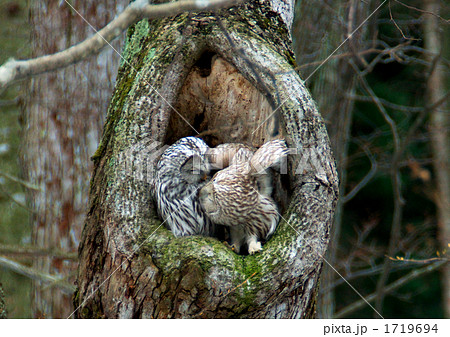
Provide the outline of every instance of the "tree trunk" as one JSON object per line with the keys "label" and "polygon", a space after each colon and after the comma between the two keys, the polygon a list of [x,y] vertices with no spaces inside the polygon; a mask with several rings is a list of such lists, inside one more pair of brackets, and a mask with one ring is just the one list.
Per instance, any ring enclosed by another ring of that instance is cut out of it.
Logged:
{"label": "tree trunk", "polygon": [[[31,218],[33,242],[36,246],[44,248],[58,248],[68,252],[77,250],[85,215],[88,196],[88,183],[92,167],[90,158],[97,147],[104,121],[104,114],[113,88],[112,84],[117,70],[118,55],[109,48],[79,64],[32,80],[24,110],[25,124],[23,154],[25,174],[29,180],[42,188],[28,197],[31,205],[36,212]],[[66,3],[58,1],[32,1],[31,17],[33,57],[56,52],[76,43],[95,33]],[[35,281],[33,293],[33,317],[66,318],[72,311],[72,294]],[[116,1],[104,0],[93,3],[76,0],[70,3],[97,29],[103,27],[127,4],[128,0]],[[74,281],[77,264],[74,262],[53,257],[36,259],[34,266],[37,270]],[[115,43],[116,48],[121,44]]]}
{"label": "tree trunk", "polygon": [[[430,128],[436,186],[435,201],[436,201],[439,239],[442,250],[448,250],[450,241],[450,163],[449,124],[448,101],[431,111]],[[446,93],[445,82],[445,73],[441,59],[441,54],[443,50],[442,43],[442,32],[440,31],[439,18],[434,15],[427,15],[424,22],[425,38],[425,47],[430,53],[429,60],[433,67],[427,85],[427,96],[428,104],[432,105],[444,97]],[[443,306],[446,317],[450,319],[450,265],[446,264],[442,269],[442,282]],[[436,0],[425,0],[425,8],[428,12],[438,14],[440,7],[440,2]]]}
{"label": "tree trunk", "polygon": [[[293,11],[293,2],[252,1],[244,5],[213,13],[198,13],[151,21],[143,20],[129,30],[124,55],[101,143],[95,155],[94,175],[91,181],[89,210],[80,245],[80,256],[75,303],[77,317],[148,318],[202,317],[207,318],[307,318],[314,317],[318,282],[338,193],[337,175],[324,123],[302,81],[293,69],[295,63],[291,47],[290,29]],[[300,155],[289,158],[289,178],[285,182],[288,203],[280,205],[284,209],[283,218],[274,235],[264,246],[262,253],[250,256],[238,255],[217,239],[197,236],[175,238],[156,216],[150,193],[153,172],[159,148],[183,136],[200,134],[212,146],[226,142],[241,142],[258,146],[272,138],[274,128]],[[259,127],[281,103],[276,119]]]}

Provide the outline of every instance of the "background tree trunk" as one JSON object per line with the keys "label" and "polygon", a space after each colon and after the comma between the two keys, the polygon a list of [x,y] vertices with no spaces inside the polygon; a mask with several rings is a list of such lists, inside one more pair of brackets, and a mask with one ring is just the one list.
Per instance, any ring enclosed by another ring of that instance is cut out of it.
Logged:
{"label": "background tree trunk", "polygon": [[[434,169],[436,177],[436,184],[435,201],[437,208],[437,215],[439,236],[440,244],[443,250],[448,250],[450,242],[450,170],[449,119],[448,100],[444,104],[436,108],[431,111],[431,120],[430,130]],[[439,24],[439,18],[434,15],[427,15],[424,22],[425,40],[426,49],[431,53],[427,55],[428,60],[432,65],[427,85],[427,101],[430,106],[442,99],[446,95],[445,76],[445,71],[442,63],[443,43],[442,37],[443,33]],[[443,304],[445,312],[447,318],[450,318],[450,264],[447,263],[442,269],[442,274]],[[424,0],[425,8],[428,12],[438,14],[440,13],[440,2],[436,0]]]}
{"label": "background tree trunk", "polygon": [[[297,16],[293,28],[296,41],[296,53],[299,57],[298,64],[303,77],[310,79],[308,83],[313,97],[317,102],[319,109],[326,122],[333,152],[335,156],[339,175],[339,196],[345,195],[348,150],[351,134],[352,116],[356,83],[355,69],[351,66],[360,64],[362,58],[357,55],[366,47],[363,41],[363,36],[367,33],[369,24],[363,26],[353,34],[355,30],[368,16],[371,8],[369,4],[354,0],[342,2],[322,0],[313,2],[301,1],[297,3]],[[344,203],[342,197],[338,202],[331,232],[330,241],[326,257],[329,264],[325,264],[321,279],[321,290],[319,294],[318,312],[319,318],[332,318],[335,312],[333,284],[338,276],[331,266],[337,266],[337,254],[340,237]],[[348,54],[345,58],[330,59],[321,66],[321,62],[328,58],[347,37],[351,37],[335,54]]]}
{"label": "background tree trunk", "polygon": [[[291,47],[290,29],[293,13],[293,3],[254,2],[219,12],[216,16],[209,13],[188,14],[166,19],[140,22],[130,29],[124,53],[126,61],[122,63],[108,115],[101,143],[95,155],[94,175],[91,184],[89,210],[80,245],[80,257],[75,304],[77,317],[155,317],[196,317],[301,318],[314,317],[319,277],[338,192],[337,177],[324,123],[302,82],[292,68],[295,64]],[[288,193],[288,200],[281,223],[273,237],[265,244],[263,253],[252,256],[239,256],[216,239],[195,236],[176,238],[157,220],[149,191],[156,159],[154,150],[183,136],[201,133],[210,145],[233,141],[259,145],[271,138],[272,130],[278,126],[271,118],[268,126],[259,127],[283,101],[279,111],[278,133],[302,154],[289,161],[289,180],[284,182]]]}
{"label": "background tree trunk", "polygon": [[[40,186],[41,190],[29,196],[31,206],[36,212],[32,217],[32,241],[36,246],[46,248],[58,248],[68,252],[73,252],[77,249],[86,212],[89,179],[92,168],[90,158],[96,149],[104,121],[104,115],[112,90],[118,63],[118,56],[110,47],[81,63],[53,73],[43,75],[32,80],[24,109],[25,125],[23,153],[23,162],[27,179]],[[31,19],[33,57],[58,52],[94,34],[93,29],[65,3],[60,1],[33,1],[31,5]],[[35,281],[32,301],[34,317],[57,318],[66,318],[72,311],[72,295]],[[90,24],[99,30],[127,5],[127,0],[115,1],[105,0],[90,2],[76,0],[70,2]],[[35,260],[34,265],[36,270],[57,276],[63,276],[73,283],[75,276],[76,266],[75,262],[52,257]],[[121,43],[115,42],[115,48],[119,48]]]}

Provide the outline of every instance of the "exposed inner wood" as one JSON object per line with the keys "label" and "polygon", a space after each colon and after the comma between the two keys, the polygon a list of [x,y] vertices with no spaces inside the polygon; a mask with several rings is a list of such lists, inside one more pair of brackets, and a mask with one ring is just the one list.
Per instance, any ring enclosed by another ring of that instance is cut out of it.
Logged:
{"label": "exposed inner wood", "polygon": [[176,112],[172,111],[166,143],[171,144],[180,138],[191,135],[197,135],[196,131],[200,132],[200,137],[213,147],[222,143],[237,142],[256,147],[271,139],[280,137],[282,133],[280,129],[277,137],[272,137],[274,120],[272,114],[273,110],[265,96],[237,71],[234,66],[220,57],[211,53],[205,53],[193,68],[187,78],[182,88],[175,106]]}

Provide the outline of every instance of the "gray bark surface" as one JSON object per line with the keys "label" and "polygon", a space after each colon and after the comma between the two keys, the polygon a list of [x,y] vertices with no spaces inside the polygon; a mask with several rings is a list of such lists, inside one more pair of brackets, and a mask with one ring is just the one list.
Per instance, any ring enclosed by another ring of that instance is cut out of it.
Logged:
{"label": "gray bark surface", "polygon": [[[314,318],[318,281],[338,194],[337,175],[324,123],[302,81],[293,69],[295,62],[291,48],[290,35],[284,20],[270,6],[270,2],[251,2],[240,7],[220,11],[216,17],[211,13],[198,13],[151,21],[143,20],[130,29],[114,93],[109,110],[101,143],[94,157],[94,173],[91,183],[89,209],[80,245],[80,260],[75,299],[76,317],[141,318],[165,318],[194,317],[213,318]],[[183,136],[197,134],[194,130],[180,119],[188,121],[211,145],[240,140],[248,144],[260,145],[270,138],[274,125],[273,118],[254,133],[255,127],[267,119],[278,105],[283,102],[279,110],[278,134],[301,153],[312,153],[317,155],[296,169],[303,156],[293,156],[289,163],[288,201],[281,222],[273,237],[264,245],[262,253],[251,256],[237,255],[218,239],[195,236],[176,238],[164,227],[156,216],[150,191],[153,170],[157,159],[154,150]],[[215,54],[209,62],[200,62],[206,54]],[[226,127],[235,132],[209,133]],[[217,16],[227,33],[218,25]],[[229,124],[223,125],[227,115]],[[251,122],[247,127],[243,120]]]}

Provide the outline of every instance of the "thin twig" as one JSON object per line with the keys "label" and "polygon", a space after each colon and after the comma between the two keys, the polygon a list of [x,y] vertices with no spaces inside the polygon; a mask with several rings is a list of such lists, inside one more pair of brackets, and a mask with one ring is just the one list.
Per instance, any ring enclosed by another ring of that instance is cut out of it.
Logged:
{"label": "thin twig", "polygon": [[[385,99],[379,98],[380,102],[386,107],[399,111],[412,113],[410,112],[420,112],[424,110],[424,108],[422,107],[416,107],[412,106],[400,105],[390,102]],[[356,95],[349,95],[345,97],[355,100],[365,102],[372,102],[373,100],[372,98],[368,96]]]}
{"label": "thin twig", "polygon": [[32,268],[11,260],[4,257],[0,256],[0,266],[6,268],[31,279],[44,282],[53,284],[68,294],[72,294],[76,290],[75,286],[66,282],[60,282],[61,278],[56,276],[40,272]]}
{"label": "thin twig", "polygon": [[[347,281],[351,281],[362,277],[366,277],[380,274],[383,268],[383,265],[379,265],[372,267],[370,267],[343,275]],[[398,271],[415,267],[417,263],[410,262],[412,263],[405,263],[398,266],[393,267],[391,271]],[[345,283],[344,279],[335,279],[337,280],[324,291],[328,291],[337,287]]]}
{"label": "thin twig", "polygon": [[450,92],[447,92],[446,94],[437,101],[430,105],[424,107],[423,109],[412,125],[409,129],[407,134],[402,142],[402,143],[399,150],[399,155],[401,156],[405,150],[413,136],[416,134],[416,131],[423,123],[427,114],[431,111],[432,111],[438,107],[446,101],[450,95]]}
{"label": "thin twig", "polygon": [[9,256],[13,256],[29,258],[38,258],[44,256],[50,257],[67,260],[77,260],[78,255],[77,252],[66,252],[58,249],[52,248],[46,248],[31,246],[24,246],[10,245],[0,244],[0,255]]}
{"label": "thin twig", "polygon": [[[437,55],[434,53],[432,53],[418,46],[410,45],[408,41],[402,44],[391,47],[381,41],[373,41],[374,44],[378,43],[384,45],[384,49],[373,47],[364,50],[357,53],[358,56],[363,56],[369,54],[378,54],[376,60],[380,60],[384,55],[389,55],[389,61],[394,59],[393,55],[400,53],[403,57],[405,52],[416,52],[424,54]],[[319,65],[325,61],[320,59],[320,61],[317,61],[301,64],[294,69],[299,70],[309,67]],[[332,56],[328,58],[329,60],[347,58],[353,55],[350,51],[345,53],[337,54]],[[443,63],[448,67],[450,63],[449,60],[442,58]],[[373,60],[368,67],[373,68],[372,64],[375,62]]]}
{"label": "thin twig", "polygon": [[[363,87],[368,93],[379,110],[386,122],[390,127],[394,143],[394,152],[390,172],[394,197],[394,207],[387,256],[394,256],[397,248],[397,244],[399,240],[402,220],[402,214],[404,201],[402,195],[401,182],[399,168],[399,161],[401,154],[401,144],[396,125],[393,119],[391,118],[382,104],[369,85],[367,81],[364,77],[359,77],[361,83]],[[391,261],[385,257],[384,267],[381,275],[377,283],[376,310],[381,311],[385,295],[385,284],[390,273]]]}
{"label": "thin twig", "polygon": [[391,3],[389,0],[388,5],[390,17],[390,19],[394,24],[395,26],[401,34],[404,39],[407,40],[421,40],[419,39],[418,39],[406,37],[402,30],[398,25],[397,23],[393,18],[391,8]]}
{"label": "thin twig", "polygon": [[449,23],[450,21],[450,19],[446,19],[433,12],[424,10],[410,5],[408,5],[400,1],[396,0],[393,0],[396,2],[407,8],[415,10],[419,12],[427,14],[432,15],[442,20],[447,23]]}
{"label": "thin twig", "polygon": [[398,257],[394,258],[389,256],[386,257],[393,261],[408,262],[424,264],[436,261],[444,261],[448,262],[449,260],[449,259],[441,257],[436,257],[423,260],[411,259],[406,259],[402,257]]}
{"label": "thin twig", "polygon": [[[374,176],[377,171],[377,163],[370,150],[366,145],[362,144],[360,144],[369,159],[371,163],[371,169],[358,184],[348,193],[344,196],[342,198],[342,202],[345,203],[351,200],[363,187],[367,185]],[[358,141],[355,139],[356,142],[360,142]]]}
{"label": "thin twig", "polygon": [[36,211],[31,209],[24,204],[14,198],[14,196],[12,195],[2,187],[2,184],[0,184],[0,192],[4,194],[6,196],[13,202],[22,208],[26,210],[31,213],[36,214]]}
{"label": "thin twig", "polygon": [[32,189],[37,191],[41,191],[41,189],[37,186],[29,182],[23,180],[17,177],[11,175],[5,172],[0,171],[0,176],[7,178],[7,179],[20,184],[25,187],[29,189]]}

